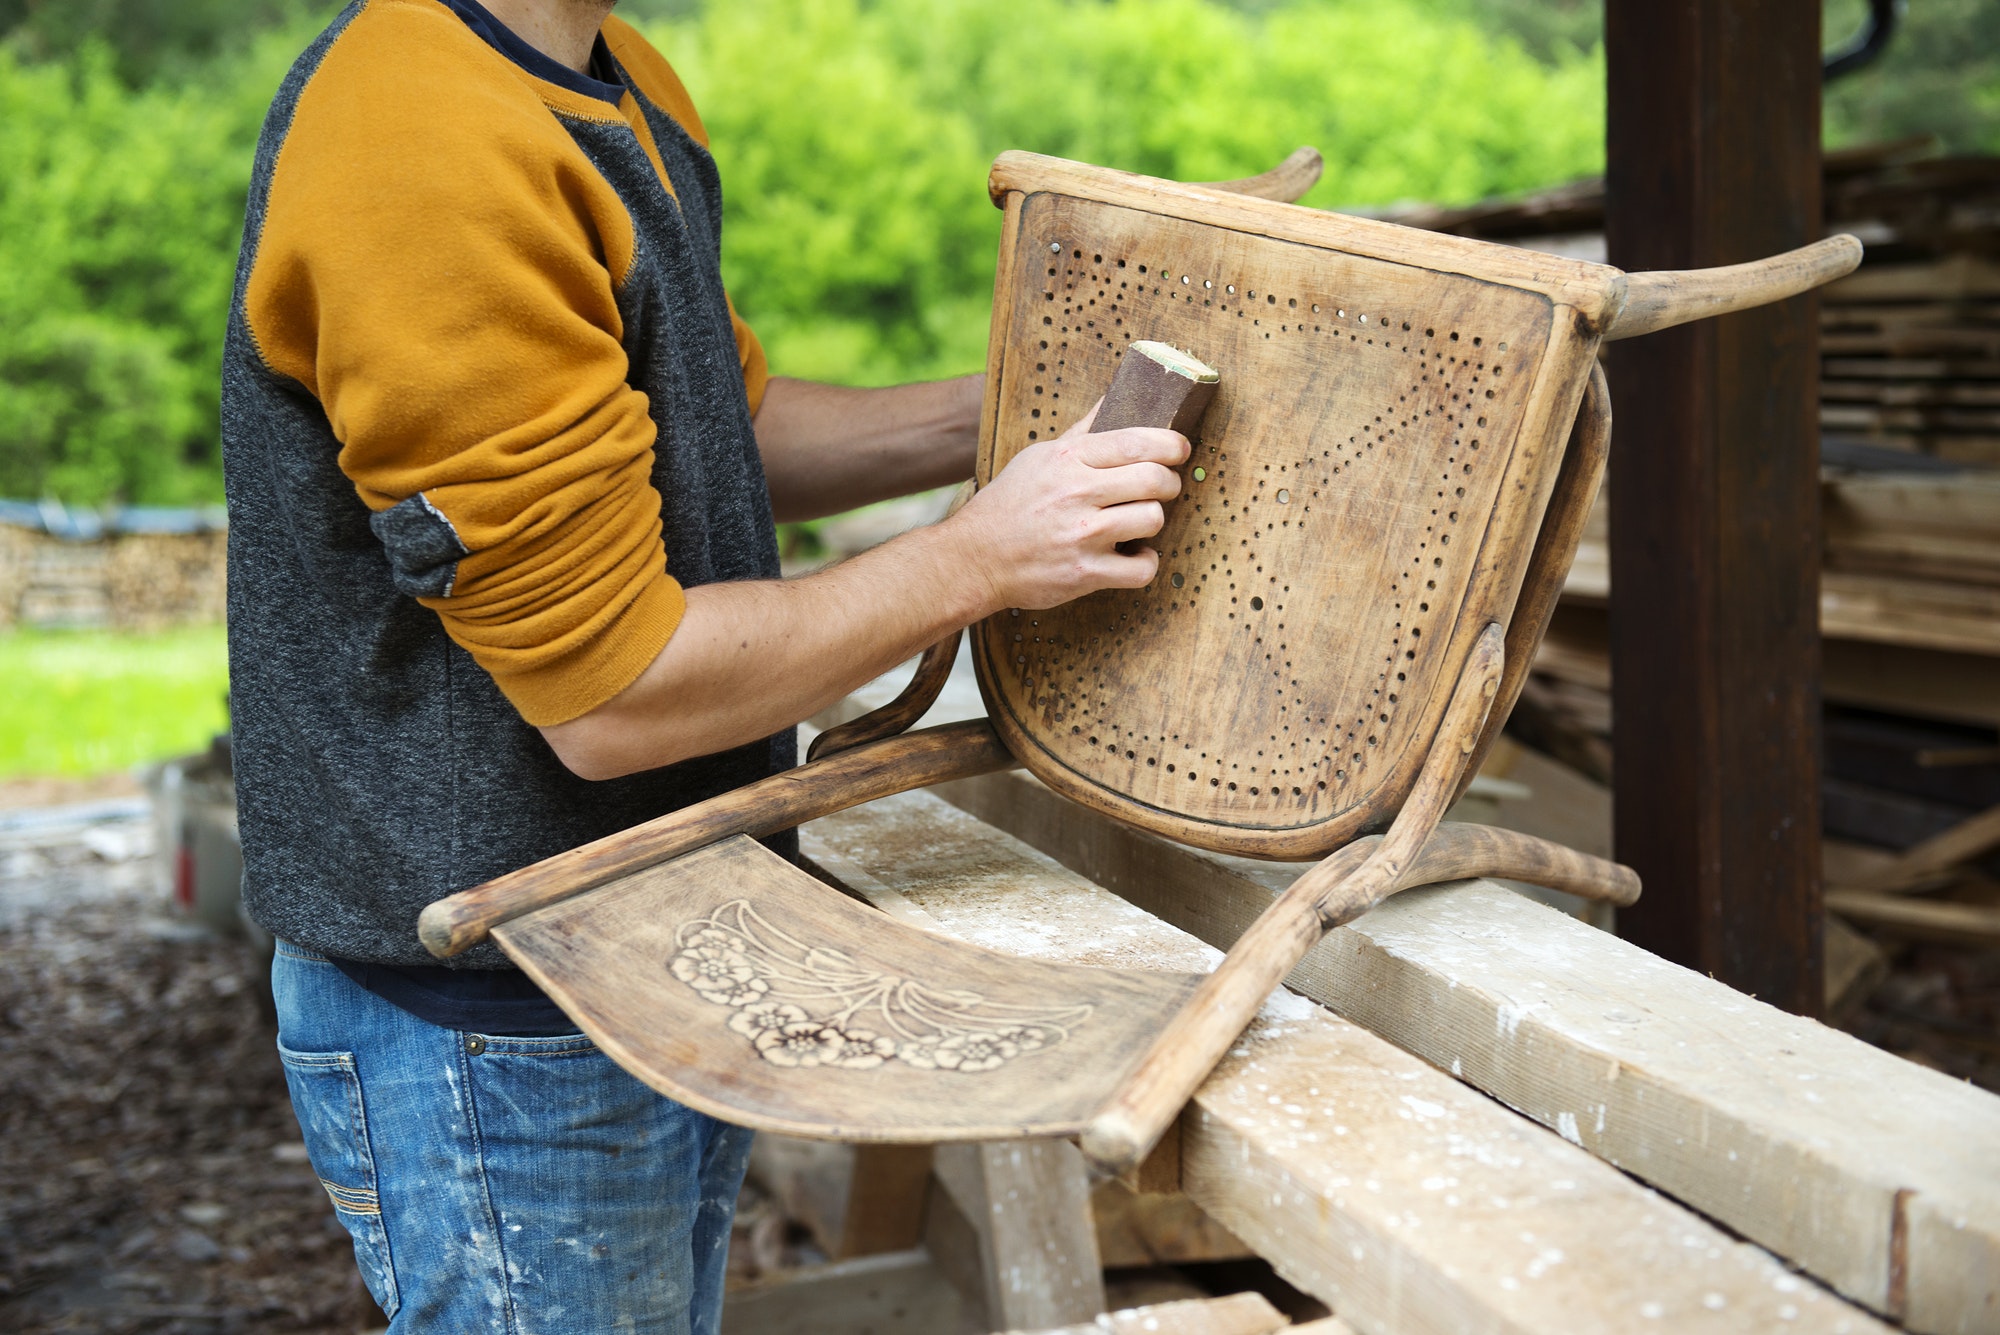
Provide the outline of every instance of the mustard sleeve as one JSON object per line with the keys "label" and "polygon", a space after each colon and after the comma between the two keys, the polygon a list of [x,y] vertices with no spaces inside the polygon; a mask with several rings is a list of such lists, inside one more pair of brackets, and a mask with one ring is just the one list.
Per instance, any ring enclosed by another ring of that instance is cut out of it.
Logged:
{"label": "mustard sleeve", "polygon": [[549,726],[588,712],[630,684],[668,642],[685,610],[681,588],[665,571],[660,498],[650,482],[654,430],[645,397],[630,387],[615,288],[633,256],[629,215],[551,115],[512,79],[490,87],[436,87],[406,76],[407,52],[385,51],[376,58],[342,60],[308,88],[276,167],[245,306],[266,363],[319,398],[340,446],[338,463],[368,508],[398,586],[430,608],[532,725]]}

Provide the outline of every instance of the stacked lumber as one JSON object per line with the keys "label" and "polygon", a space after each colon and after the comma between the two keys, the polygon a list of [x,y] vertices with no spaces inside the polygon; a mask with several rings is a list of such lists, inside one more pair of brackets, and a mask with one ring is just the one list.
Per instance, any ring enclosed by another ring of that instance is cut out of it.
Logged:
{"label": "stacked lumber", "polygon": [[[1869,247],[1861,269],[1821,291],[1825,546],[1822,627],[1827,639],[1888,648],[1829,654],[1829,694],[1880,707],[1896,707],[1924,694],[1907,680],[1927,670],[1962,676],[2000,654],[2000,157],[1928,157],[1929,142],[1918,138],[1828,154],[1825,185],[1828,230],[1854,231]],[[1602,182],[1592,179],[1523,199],[1452,209],[1416,208],[1392,215],[1399,222],[1587,258],[1604,259]],[[1575,601],[1601,603],[1609,589],[1601,511],[1569,587]],[[1948,716],[2000,719],[2000,690],[1950,690]],[[1885,673],[1904,679],[1886,686],[1875,680]],[[1615,349],[1607,361],[1616,385]]]}
{"label": "stacked lumber", "polygon": [[1822,425],[1829,433],[1908,453],[1985,466],[2000,465],[2000,264],[1979,254],[1955,254],[1909,263],[1876,263],[1830,286],[1822,297]]}

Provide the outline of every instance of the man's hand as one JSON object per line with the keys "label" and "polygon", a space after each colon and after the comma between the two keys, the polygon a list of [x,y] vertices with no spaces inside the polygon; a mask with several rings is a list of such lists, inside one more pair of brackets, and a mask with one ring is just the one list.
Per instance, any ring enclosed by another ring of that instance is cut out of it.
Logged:
{"label": "man's hand", "polygon": [[1033,444],[1020,453],[944,527],[954,529],[966,545],[970,567],[987,581],[991,608],[1046,609],[1103,588],[1137,588],[1149,583],[1158,569],[1159,553],[1145,546],[1122,552],[1118,547],[1156,536],[1164,523],[1164,503],[1177,497],[1182,487],[1176,468],[1188,458],[1189,441],[1169,429],[1135,428],[1090,435],[1096,407],[1084,420],[1057,438]]}
{"label": "man's hand", "polygon": [[684,618],[663,650],[625,691],[577,719],[540,730],[565,765],[583,778],[610,779],[742,745],[797,723],[961,627],[1007,608],[1047,608],[1103,588],[1144,586],[1158,570],[1157,552],[1117,548],[1158,534],[1165,504],[1180,492],[1176,467],[1188,458],[1188,441],[1174,432],[1143,427],[1089,435],[1096,410],[1064,435],[1021,451],[961,512],[939,524],[916,530],[831,568],[800,579],[709,584],[688,590]]}

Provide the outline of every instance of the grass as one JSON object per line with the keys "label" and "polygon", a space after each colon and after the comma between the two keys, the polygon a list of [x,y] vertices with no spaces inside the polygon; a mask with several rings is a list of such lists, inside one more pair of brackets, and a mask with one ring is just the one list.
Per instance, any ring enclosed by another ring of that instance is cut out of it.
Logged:
{"label": "grass", "polygon": [[224,628],[214,625],[150,633],[98,631],[20,631],[0,633],[0,777],[94,775],[204,748],[214,734],[226,728],[227,667]]}

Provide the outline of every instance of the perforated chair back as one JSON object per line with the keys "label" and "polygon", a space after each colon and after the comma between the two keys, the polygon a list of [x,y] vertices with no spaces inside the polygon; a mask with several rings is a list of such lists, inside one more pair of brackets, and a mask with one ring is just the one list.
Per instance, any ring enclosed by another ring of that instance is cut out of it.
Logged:
{"label": "perforated chair back", "polygon": [[1082,803],[1197,846],[1267,857],[1314,857],[1388,821],[1404,802],[1474,639],[1513,612],[1605,324],[1624,299],[1624,276],[1616,269],[1029,155],[1007,154],[994,167],[993,190],[1005,213],[978,480],[989,481],[1020,449],[1072,426],[1104,391],[1127,344],[1145,338],[1177,345],[1221,371],[1221,383],[1159,538],[1160,573],[1147,589],[1101,592],[1049,611],[1009,610],[974,628],[977,675],[998,730],[1026,768]]}

